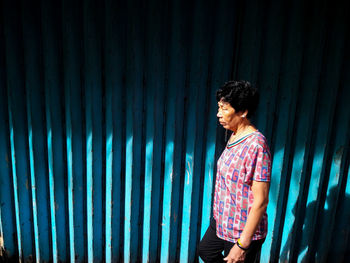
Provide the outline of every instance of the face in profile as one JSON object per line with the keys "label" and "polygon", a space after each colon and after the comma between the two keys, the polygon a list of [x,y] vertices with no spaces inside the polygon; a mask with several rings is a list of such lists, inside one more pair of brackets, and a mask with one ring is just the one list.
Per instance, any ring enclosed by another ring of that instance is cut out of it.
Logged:
{"label": "face in profile", "polygon": [[241,118],[242,113],[240,113],[236,112],[234,108],[229,103],[222,100],[221,99],[218,103],[218,111],[217,116],[219,120],[219,122],[223,127],[224,128],[230,130],[236,130],[238,124],[242,121]]}

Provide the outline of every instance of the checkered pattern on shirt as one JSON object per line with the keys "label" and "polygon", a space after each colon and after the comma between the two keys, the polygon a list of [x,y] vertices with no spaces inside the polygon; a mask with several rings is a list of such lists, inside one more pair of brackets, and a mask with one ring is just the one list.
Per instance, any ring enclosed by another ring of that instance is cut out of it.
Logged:
{"label": "checkered pattern on shirt", "polygon": [[[253,194],[251,188],[252,180],[259,181],[270,182],[271,158],[268,146],[265,138],[260,132],[256,131],[240,143],[229,149],[226,146],[217,163],[217,171],[214,198],[213,212],[217,227],[216,231],[218,237],[231,242],[236,242],[244,228],[249,213],[254,200]],[[258,240],[266,237],[267,231],[267,214],[265,212],[256,232],[253,236],[252,240]]]}

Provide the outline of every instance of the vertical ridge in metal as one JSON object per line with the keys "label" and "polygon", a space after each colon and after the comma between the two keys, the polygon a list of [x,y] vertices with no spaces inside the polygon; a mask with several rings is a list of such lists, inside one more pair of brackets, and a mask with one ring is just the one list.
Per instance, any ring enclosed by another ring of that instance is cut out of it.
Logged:
{"label": "vertical ridge in metal", "polygon": [[92,158],[93,160],[92,146],[93,134],[92,130],[91,109],[91,92],[87,86],[86,89],[86,98],[85,102],[86,108],[85,116],[86,122],[86,194],[87,194],[86,198],[87,206],[86,205],[87,213],[87,237],[88,261],[91,262],[93,261],[93,195],[92,165],[93,165]]}
{"label": "vertical ridge in metal", "polygon": [[55,194],[54,179],[53,160],[52,137],[51,115],[50,106],[51,108],[50,101],[50,94],[49,96],[50,91],[49,87],[45,86],[46,115],[47,131],[47,144],[48,158],[49,180],[49,191],[50,207],[51,229],[52,245],[53,263],[57,263],[57,258],[58,254],[57,247],[57,236],[56,228],[55,205]]}
{"label": "vertical ridge in metal", "polygon": [[[189,262],[189,249],[190,235],[192,230],[191,227],[192,205],[198,205],[193,203],[193,191],[194,165],[196,160],[195,157],[195,142],[197,138],[197,132],[196,109],[199,108],[197,96],[197,91],[198,87],[193,83],[195,82],[194,78],[199,81],[200,80],[196,66],[198,65],[197,63],[191,64],[190,71],[193,75],[189,82],[188,89],[186,96],[189,98],[186,107],[186,131],[185,154],[185,165],[184,184],[183,195],[182,218],[180,249],[180,262]],[[198,51],[194,46],[199,43],[198,36],[198,32],[196,32],[191,40],[191,48],[193,52],[191,59],[195,60],[200,58],[199,57]],[[198,29],[199,21],[196,20],[200,17],[200,11],[196,9],[202,5],[198,5],[198,1],[195,1],[195,8],[189,12],[194,12],[195,22],[193,26],[194,31]]]}
{"label": "vertical ridge in metal", "polygon": [[127,3],[118,2],[111,0],[105,0],[105,17],[104,21],[105,29],[104,56],[106,96],[106,169],[106,195],[105,234],[106,238],[105,243],[105,256],[106,262],[111,262],[120,261],[120,250],[122,249],[121,228],[124,217],[121,213],[122,201],[122,194],[121,175],[123,163],[122,150],[123,146],[122,135],[125,128],[123,125],[123,114],[124,95],[122,78],[125,71],[125,49],[122,44],[125,40],[125,23],[123,23],[126,18],[125,5]]}
{"label": "vertical ridge in metal", "polygon": [[139,224],[138,224],[140,213],[141,160],[142,133],[143,113],[142,115],[143,101],[143,56],[144,58],[143,49],[143,13],[137,1],[127,1],[127,11],[136,14],[128,18],[127,37],[127,60],[126,87],[127,91],[126,98],[126,152],[125,175],[125,213],[124,236],[124,262],[134,262],[138,260],[141,253],[139,255]]}
{"label": "vertical ridge in metal", "polygon": [[106,262],[112,262],[112,208],[113,204],[112,200],[113,184],[113,174],[112,170],[113,160],[113,131],[112,108],[112,97],[113,99],[112,85],[107,85],[106,92],[106,143],[105,141],[106,147],[106,192],[105,199],[106,197],[105,204],[106,207],[105,212],[105,258]]}
{"label": "vertical ridge in metal", "polygon": [[41,23],[42,21],[43,36],[44,40],[43,49],[45,56],[44,55],[45,70],[44,74],[45,84],[44,86],[45,90],[45,104],[46,122],[47,144],[48,164],[49,186],[49,193],[51,228],[52,250],[53,263],[57,263],[58,259],[57,229],[56,213],[55,190],[55,181],[53,153],[53,138],[52,119],[51,90],[50,75],[48,64],[50,63],[47,57],[50,52],[49,40],[49,36],[46,28],[47,22],[44,10],[46,10],[44,2],[41,2],[42,12],[41,14],[42,18]]}
{"label": "vertical ridge in metal", "polygon": [[[23,36],[24,40],[25,63],[26,69],[26,77],[25,81],[26,99],[27,122],[28,136],[29,153],[30,171],[30,179],[32,203],[33,223],[34,234],[35,254],[35,258],[36,262],[40,262],[40,250],[39,241],[38,218],[37,204],[36,191],[36,185],[34,152],[33,139],[32,111],[31,102],[31,94],[32,82],[30,78],[33,76],[30,66],[32,66],[31,56],[28,52],[32,43],[31,44],[31,39],[27,37],[26,32],[31,32],[30,26],[32,26],[30,22],[24,19],[22,26],[24,34]],[[26,18],[25,13],[25,6],[21,6],[22,16]]]}
{"label": "vertical ridge in metal", "polygon": [[[124,243],[124,262],[131,262],[131,234],[130,236],[131,230],[131,216],[132,210],[131,212],[132,192],[132,181],[133,171],[132,167],[133,161],[133,146],[134,142],[133,129],[133,112],[132,107],[127,107],[126,114],[126,151],[125,174],[125,211],[124,234],[125,238]],[[133,91],[134,87],[129,87],[127,91],[127,102],[128,106],[133,105]]]}
{"label": "vertical ridge in metal", "polygon": [[90,47],[89,38],[92,33],[91,30],[92,18],[91,1],[84,2],[84,56],[86,65],[85,70],[85,105],[86,143],[86,204],[87,218],[86,222],[87,232],[87,248],[88,262],[93,262],[94,256],[94,243],[93,220],[93,175],[93,131],[92,108],[92,101],[93,81],[91,81],[92,76],[88,75],[90,74],[92,65],[88,62],[92,62],[89,59],[90,53],[89,55]]}
{"label": "vertical ridge in metal", "polygon": [[86,143],[87,161],[86,159],[87,173],[87,214],[88,246],[88,261],[92,261],[95,258],[103,258],[103,239],[102,241],[103,225],[102,211],[104,205],[102,200],[104,196],[102,192],[104,188],[102,182],[104,179],[104,171],[102,171],[103,162],[102,159],[102,147],[104,143],[102,140],[102,119],[104,119],[102,112],[102,99],[101,74],[101,53],[99,19],[98,15],[100,11],[100,2],[88,1],[84,3],[84,40],[85,82],[86,136],[87,136]]}
{"label": "vertical ridge in metal", "polygon": [[28,130],[28,139],[29,147],[30,163],[31,185],[32,200],[33,212],[33,225],[34,229],[35,251],[36,255],[35,253],[36,262],[40,262],[40,257],[39,238],[38,221],[37,216],[38,218],[37,205],[36,191],[35,174],[34,156],[33,141],[33,136],[32,121],[31,114],[32,114],[30,101],[29,96],[31,95],[29,90],[27,90],[27,108]]}
{"label": "vertical ridge in metal", "polygon": [[[68,209],[69,241],[70,261],[73,262],[78,261],[78,262],[86,260],[85,255],[87,250],[84,243],[85,218],[84,208],[86,204],[84,195],[85,191],[84,186],[84,180],[85,172],[83,160],[84,159],[83,148],[84,141],[82,124],[83,118],[80,107],[82,103],[81,92],[81,74],[80,70],[81,64],[81,39],[82,33],[80,33],[79,21],[83,12],[78,8],[79,3],[67,1],[62,1],[62,23],[63,39],[62,43],[63,49],[63,64],[64,68],[63,73],[64,79],[66,128],[66,144],[68,192]],[[75,11],[79,9],[80,13]]]}
{"label": "vertical ridge in metal", "polygon": [[21,9],[23,18],[22,22],[24,46],[25,82],[27,113],[28,140],[29,150],[30,173],[32,201],[34,238],[35,248],[35,261],[39,263],[42,259],[40,250],[45,248],[40,248],[40,237],[38,217],[37,186],[36,181],[38,180],[35,169],[37,160],[35,160],[35,144],[34,137],[35,131],[33,132],[34,127],[32,118],[34,110],[32,106],[33,97],[33,93],[39,77],[38,71],[39,72],[38,68],[33,65],[37,65],[38,55],[33,49],[38,43],[35,38],[36,37],[35,30],[35,25],[34,21],[29,14],[30,8],[23,1]]}
{"label": "vertical ridge in metal", "polygon": [[[14,133],[13,122],[11,106],[12,105],[11,100],[8,89],[8,105],[9,121],[10,137],[11,159],[12,172],[13,182],[14,200],[15,208],[16,220],[17,242],[18,248],[19,262],[22,262],[23,256],[22,250],[21,229],[19,205],[18,192],[17,176],[16,169],[16,158],[14,140]],[[9,85],[8,88],[9,89]]]}
{"label": "vertical ridge in metal", "polygon": [[68,197],[68,217],[69,227],[68,225],[69,233],[69,240],[70,258],[70,262],[75,262],[74,234],[74,203],[73,196],[74,192],[73,175],[74,177],[73,170],[72,145],[72,136],[71,113],[71,106],[70,85],[66,81],[65,86],[65,105],[66,109],[65,113],[66,119],[66,146],[67,163]]}
{"label": "vertical ridge in metal", "polygon": [[163,133],[163,103],[165,89],[164,84],[164,47],[163,43],[164,35],[164,30],[161,29],[164,24],[163,18],[166,16],[163,12],[159,12],[157,8],[161,7],[164,2],[156,0],[148,2],[147,11],[147,29],[144,31],[148,32],[146,45],[146,64],[145,68],[146,90],[145,95],[146,107],[146,134],[145,157],[145,174],[144,197],[143,232],[142,255],[142,262],[152,262],[156,261],[158,244],[159,244],[158,237],[160,202],[161,160]]}
{"label": "vertical ridge in metal", "polygon": [[143,230],[143,240],[148,240],[148,242],[143,242],[142,251],[142,262],[149,262],[149,249],[151,241],[150,239],[151,233],[150,234],[151,226],[151,204],[153,188],[152,187],[153,181],[152,174],[154,163],[153,163],[154,135],[154,106],[155,102],[154,83],[150,82],[147,88],[146,97],[147,110],[146,121],[146,135],[145,158],[145,168],[144,199]]}
{"label": "vertical ridge in metal", "polygon": [[[71,90],[75,88],[72,84],[70,72],[64,71],[65,109],[66,131],[66,147],[67,169],[67,176],[68,198],[68,220],[69,242],[69,248],[70,262],[74,263],[76,258],[75,243],[74,214],[74,192],[75,188],[74,183],[73,160],[72,133],[72,103]],[[68,52],[68,49],[72,49],[70,41],[70,35],[71,31],[67,27],[72,26],[71,22],[71,18],[65,9],[65,8],[68,3],[64,1],[62,10],[62,18],[63,38],[67,41],[63,41],[63,53],[64,51],[63,61],[64,69],[66,70],[71,69],[71,64],[68,63],[71,62]],[[64,24],[67,23],[68,25]]]}
{"label": "vertical ridge in metal", "polygon": [[[16,222],[14,208],[15,208],[13,194],[13,180],[11,174],[11,151],[9,131],[10,133],[8,118],[9,120],[8,108],[8,104],[7,102],[8,98],[6,84],[6,70],[0,70],[0,127],[2,127],[0,130],[0,181],[1,179],[0,188],[0,201],[1,205],[0,209],[0,213],[2,212],[0,220],[1,228],[0,246],[2,250],[0,253],[6,252],[10,258],[17,250],[16,237],[17,239],[16,230]],[[0,68],[5,69],[5,52],[2,52],[1,50],[5,50],[5,40],[3,34],[3,29],[0,25],[0,64]]]}

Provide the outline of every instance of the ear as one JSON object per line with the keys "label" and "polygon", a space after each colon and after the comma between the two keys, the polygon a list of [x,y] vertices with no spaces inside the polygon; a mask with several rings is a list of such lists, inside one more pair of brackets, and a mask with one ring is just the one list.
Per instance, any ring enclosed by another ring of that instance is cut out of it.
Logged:
{"label": "ear", "polygon": [[241,112],[241,117],[244,118],[247,116],[248,112],[248,110],[243,111],[245,112]]}

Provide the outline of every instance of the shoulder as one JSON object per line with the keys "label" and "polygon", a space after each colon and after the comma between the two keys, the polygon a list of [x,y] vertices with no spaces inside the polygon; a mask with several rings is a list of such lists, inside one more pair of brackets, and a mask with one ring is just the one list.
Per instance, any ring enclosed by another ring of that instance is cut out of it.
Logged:
{"label": "shoulder", "polygon": [[263,134],[259,131],[257,131],[252,134],[249,144],[250,144],[250,148],[254,150],[260,152],[258,151],[267,152],[269,155],[270,153],[270,152],[267,140]]}
{"label": "shoulder", "polygon": [[260,148],[261,147],[263,148],[268,147],[267,139],[265,137],[260,131],[256,131],[251,135],[250,144]]}

